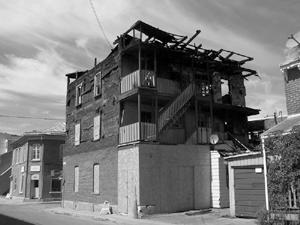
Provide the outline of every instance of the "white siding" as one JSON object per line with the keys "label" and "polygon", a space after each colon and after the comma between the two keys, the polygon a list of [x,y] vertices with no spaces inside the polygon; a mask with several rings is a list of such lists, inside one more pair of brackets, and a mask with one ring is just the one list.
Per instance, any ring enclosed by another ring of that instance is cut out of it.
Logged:
{"label": "white siding", "polygon": [[212,207],[217,208],[229,207],[229,192],[227,184],[227,176],[226,167],[223,159],[218,152],[219,151],[212,151],[211,154],[211,183],[212,203]]}

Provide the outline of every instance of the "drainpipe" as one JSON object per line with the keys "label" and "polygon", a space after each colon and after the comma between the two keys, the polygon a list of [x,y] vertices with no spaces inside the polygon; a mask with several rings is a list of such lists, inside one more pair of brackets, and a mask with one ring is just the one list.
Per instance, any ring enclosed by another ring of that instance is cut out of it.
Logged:
{"label": "drainpipe", "polygon": [[262,148],[263,156],[263,160],[264,174],[265,190],[265,195],[266,209],[268,212],[269,208],[269,201],[268,190],[267,173],[267,161],[265,147],[264,141],[264,137],[262,135],[261,137]]}
{"label": "drainpipe", "polygon": [[[27,194],[27,190],[28,178],[29,172],[28,168],[29,164],[29,153],[30,155],[29,146],[29,142],[27,142],[27,158],[26,167],[25,180],[25,184],[24,199],[25,199]],[[30,181],[29,184],[30,186]],[[29,177],[30,179],[30,176]]]}

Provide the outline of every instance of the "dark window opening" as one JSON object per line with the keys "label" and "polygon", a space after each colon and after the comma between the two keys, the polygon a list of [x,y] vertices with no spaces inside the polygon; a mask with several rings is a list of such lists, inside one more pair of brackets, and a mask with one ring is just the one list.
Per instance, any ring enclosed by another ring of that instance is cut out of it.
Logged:
{"label": "dark window opening", "polygon": [[141,122],[151,123],[152,121],[152,116],[151,112],[147,112],[143,111],[141,113]]}
{"label": "dark window opening", "polygon": [[51,192],[61,192],[61,180],[58,178],[52,178],[51,183]]}
{"label": "dark window opening", "polygon": [[298,67],[294,67],[292,68],[287,70],[287,82],[295,80],[300,78],[300,71]]}

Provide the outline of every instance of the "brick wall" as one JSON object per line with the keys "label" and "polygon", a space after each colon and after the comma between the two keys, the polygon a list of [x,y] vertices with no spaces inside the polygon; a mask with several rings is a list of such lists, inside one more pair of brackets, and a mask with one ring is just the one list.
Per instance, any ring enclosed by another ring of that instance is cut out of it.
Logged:
{"label": "brick wall", "polygon": [[[119,89],[119,75],[120,73],[118,65],[118,55],[116,53],[111,55],[91,70],[76,80],[69,84],[67,94],[66,119],[66,143],[64,147],[64,156],[69,155],[92,151],[111,146],[116,146],[118,143],[119,115],[119,105],[118,101]],[[93,125],[94,117],[100,113],[102,114],[101,125],[102,129],[99,141],[93,141]],[[100,71],[102,72],[102,96],[94,97],[93,85],[94,81],[94,75]],[[85,86],[82,97],[82,102],[81,106],[75,106],[76,91],[75,87],[81,83]],[[81,126],[81,139],[79,147],[74,145],[75,137],[75,124],[80,122]]]}
{"label": "brick wall", "polygon": [[292,80],[285,82],[285,88],[286,100],[288,115],[290,115],[300,113],[300,78]]}
{"label": "brick wall", "polygon": [[[77,202],[79,201],[83,202],[96,203],[102,203],[106,200],[113,204],[117,204],[117,167],[117,147],[108,147],[110,148],[100,149],[95,151],[73,155],[65,156],[63,160],[64,162],[63,168],[64,176],[65,181],[63,191],[63,200],[68,200]],[[93,164],[99,164],[100,170],[99,178],[100,182],[100,194],[93,194]],[[74,192],[74,169],[75,165],[79,167],[79,188],[78,192]]]}

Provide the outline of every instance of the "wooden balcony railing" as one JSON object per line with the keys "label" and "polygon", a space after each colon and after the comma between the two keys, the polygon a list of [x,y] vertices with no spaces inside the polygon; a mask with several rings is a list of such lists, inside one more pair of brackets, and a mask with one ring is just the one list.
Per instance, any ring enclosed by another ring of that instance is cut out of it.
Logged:
{"label": "wooden balcony railing", "polygon": [[[139,124],[138,122],[136,123],[125,126],[120,127],[119,134],[119,143],[122,144],[135,141],[142,140],[155,140],[156,138],[156,127],[154,123],[149,123],[141,122],[141,132],[139,132]],[[141,134],[141,138],[140,136]]]}
{"label": "wooden balcony railing", "polygon": [[140,70],[142,71],[137,70],[127,75],[121,79],[121,94],[136,88],[137,87],[147,87],[154,88],[156,85],[155,76],[154,71],[148,70]]}

